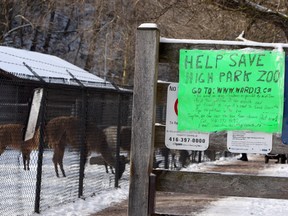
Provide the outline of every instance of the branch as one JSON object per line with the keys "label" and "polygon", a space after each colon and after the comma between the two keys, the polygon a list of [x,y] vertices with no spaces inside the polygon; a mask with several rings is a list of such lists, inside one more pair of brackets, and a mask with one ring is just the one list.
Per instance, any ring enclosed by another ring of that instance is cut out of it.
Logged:
{"label": "branch", "polygon": [[10,33],[11,35],[11,33],[18,30],[19,29],[24,28],[30,26],[31,26],[30,22],[29,24],[25,24],[20,26],[18,26],[10,30],[6,33],[4,34],[3,38],[7,38],[5,37],[9,36]]}
{"label": "branch", "polygon": [[245,42],[256,42],[254,41],[248,40],[244,38],[244,36],[245,32],[243,30],[238,37],[235,39],[237,40]]}
{"label": "branch", "polygon": [[288,37],[288,15],[275,10],[270,9],[254,2],[249,0],[210,0],[210,4],[213,4],[224,9],[225,10],[229,9],[233,10],[237,10],[250,16],[254,19],[256,18],[273,24],[278,27],[281,28],[287,39]]}
{"label": "branch", "polygon": [[284,19],[288,19],[288,16],[285,14],[278,11],[274,11],[270,9],[255,3],[248,0],[244,1],[244,3],[245,3],[259,12],[268,14],[275,15]]}
{"label": "branch", "polygon": [[34,24],[33,26],[32,21],[31,23],[28,19],[21,15],[16,15],[15,18],[19,17],[24,20],[32,26],[32,28],[34,28]]}
{"label": "branch", "polygon": [[16,15],[15,18],[18,17],[19,17],[27,22],[28,22],[28,24],[24,24],[20,26],[18,26],[10,30],[3,35],[3,38],[5,38],[11,34],[11,33],[20,29],[23,28],[30,26],[33,28],[34,28],[34,26],[28,19],[21,15]]}
{"label": "branch", "polygon": [[288,15],[268,8],[256,3],[249,0],[215,0],[211,2],[214,4],[231,9],[237,9],[243,12],[250,13],[251,15],[254,14],[255,16],[255,11],[259,16],[260,14],[262,18],[271,19],[271,15],[274,19],[281,19],[281,21],[288,21]]}

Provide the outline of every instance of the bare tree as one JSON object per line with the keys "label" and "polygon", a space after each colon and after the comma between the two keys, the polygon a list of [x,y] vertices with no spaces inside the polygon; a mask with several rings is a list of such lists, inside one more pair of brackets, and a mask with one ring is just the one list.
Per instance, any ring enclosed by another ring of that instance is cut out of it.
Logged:
{"label": "bare tree", "polygon": [[11,16],[13,7],[11,7],[12,3],[8,0],[4,0],[0,2],[0,31],[1,33],[0,38],[0,42],[3,42],[4,35],[11,29]]}
{"label": "bare tree", "polygon": [[0,42],[12,46],[24,48],[56,55],[69,61],[95,74],[119,85],[132,85],[134,68],[134,45],[136,28],[142,23],[147,22],[157,23],[160,29],[161,36],[175,38],[214,39],[233,40],[244,30],[247,39],[265,42],[286,42],[288,38],[288,5],[287,0],[263,0],[259,1],[245,0],[147,0],[143,1],[135,0],[102,0],[98,1],[78,0],[38,0],[34,1],[24,0],[19,1],[3,0],[0,4]]}
{"label": "bare tree", "polygon": [[288,15],[287,11],[288,5],[287,1],[283,0],[275,1],[264,1],[258,2],[247,0],[214,0],[208,2],[218,6],[224,10],[234,11],[236,13],[243,13],[253,20],[251,23],[252,24],[257,20],[269,23],[281,29],[284,33],[288,40]]}

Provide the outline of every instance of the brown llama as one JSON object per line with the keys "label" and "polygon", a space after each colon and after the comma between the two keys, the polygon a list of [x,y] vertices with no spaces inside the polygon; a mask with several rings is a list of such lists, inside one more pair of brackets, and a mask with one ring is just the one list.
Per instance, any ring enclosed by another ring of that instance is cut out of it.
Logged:
{"label": "brown llama", "polygon": [[[59,177],[58,168],[58,164],[64,177],[66,176],[63,165],[63,159],[64,155],[65,147],[69,145],[72,148],[80,151],[81,137],[79,130],[81,133],[81,121],[75,117],[60,116],[50,120],[46,126],[46,139],[49,145],[54,149],[53,160],[56,176]],[[116,165],[116,159],[114,154],[110,147],[108,146],[105,135],[102,130],[95,125],[91,123],[87,125],[86,142],[86,146],[85,156],[86,160],[89,152],[96,152],[101,154],[105,162],[114,168]],[[121,160],[119,162],[119,173],[118,178],[120,179],[122,175],[125,170],[125,161]]]}
{"label": "brown llama", "polygon": [[[121,149],[128,152],[128,154],[130,153],[131,143],[131,126],[121,126],[120,129],[120,135],[119,145]],[[107,138],[107,142],[109,146],[113,149],[116,149],[117,143],[117,126],[110,126],[103,129],[103,131]]]}
{"label": "brown llama", "polygon": [[38,148],[39,140],[39,130],[36,130],[36,131],[33,138],[29,140],[25,141],[23,139],[24,130],[25,126],[20,124],[2,124],[4,125],[0,125],[0,155],[3,153],[8,146],[12,148],[13,149],[19,150],[22,154],[23,162],[24,166],[24,170],[30,170],[30,155],[32,151],[33,150]]}
{"label": "brown llama", "polygon": [[[126,158],[123,156],[120,157],[120,160],[124,161],[127,163],[129,162],[131,143],[131,126],[122,126],[120,127],[119,144],[120,148],[128,153],[128,157]],[[106,137],[106,140],[111,150],[113,150],[116,154],[117,140],[117,131],[118,127],[116,126],[111,126],[104,128],[103,131]],[[106,169],[106,173],[108,173],[108,164],[106,163],[104,163]],[[110,169],[112,173],[114,173],[113,169],[110,165]]]}

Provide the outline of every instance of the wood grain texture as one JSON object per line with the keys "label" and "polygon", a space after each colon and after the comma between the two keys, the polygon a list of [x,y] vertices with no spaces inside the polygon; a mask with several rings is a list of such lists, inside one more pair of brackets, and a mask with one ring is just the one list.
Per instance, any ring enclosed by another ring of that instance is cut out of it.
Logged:
{"label": "wood grain texture", "polygon": [[132,122],[131,151],[130,178],[129,204],[128,211],[128,215],[133,216],[138,215],[136,216],[148,215],[149,176],[152,171],[154,145],[154,130],[156,106],[156,95],[158,71],[159,34],[158,28],[151,29],[143,28],[138,28],[136,36],[135,70],[134,79]]}
{"label": "wood grain texture", "polygon": [[209,173],[191,172],[183,172],[159,170],[153,170],[157,177],[156,184],[156,191],[175,192],[183,193],[204,194],[222,196],[254,197],[263,198],[288,199],[288,179],[283,177],[258,176],[242,174]]}

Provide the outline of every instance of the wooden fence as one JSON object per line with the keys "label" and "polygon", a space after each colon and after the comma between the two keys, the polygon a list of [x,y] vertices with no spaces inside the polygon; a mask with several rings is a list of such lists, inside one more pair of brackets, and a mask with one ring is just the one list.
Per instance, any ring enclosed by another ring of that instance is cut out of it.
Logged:
{"label": "wooden fence", "polygon": [[[180,48],[202,48],[208,45],[201,40],[199,43],[184,40],[176,43],[170,42],[165,39],[161,40],[159,31],[156,24],[141,24],[137,30],[135,60],[134,91],[132,125],[132,136],[131,159],[129,202],[128,215],[132,216],[161,215],[161,213],[154,213],[155,192],[154,188],[158,191],[217,195],[224,196],[254,197],[288,199],[288,179],[283,177],[254,176],[241,174],[242,175],[232,174],[228,175],[217,173],[185,172],[162,170],[153,170],[153,155],[154,147],[159,147],[164,146],[165,126],[155,126],[155,109],[157,101],[164,101],[160,94],[157,95],[157,89],[158,70],[159,62],[170,64],[172,68],[177,69],[173,73],[178,73],[177,67]],[[222,151],[227,150],[226,143],[227,133],[220,133],[210,134],[210,144],[208,149],[213,150]],[[257,43],[233,42],[227,43],[212,41],[209,45],[214,47],[236,46],[272,47],[277,45],[265,43]],[[288,146],[283,144],[279,135],[273,135],[273,148],[272,153],[288,153]],[[286,44],[283,48],[287,48]]]}

